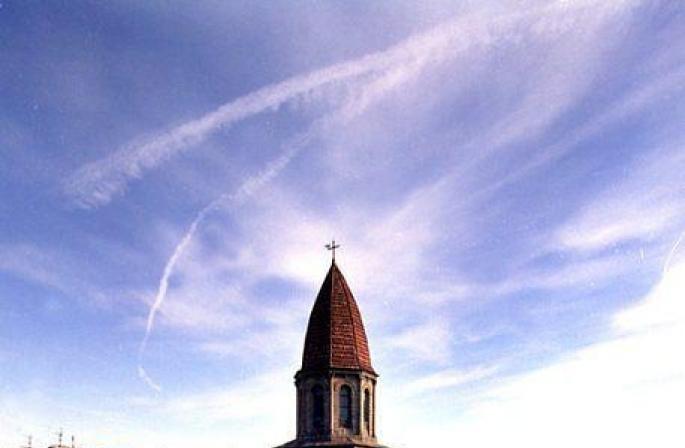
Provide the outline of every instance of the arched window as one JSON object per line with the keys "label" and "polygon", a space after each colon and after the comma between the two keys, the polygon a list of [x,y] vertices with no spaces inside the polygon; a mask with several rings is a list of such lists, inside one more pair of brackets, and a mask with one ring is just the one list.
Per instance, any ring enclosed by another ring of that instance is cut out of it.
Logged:
{"label": "arched window", "polygon": [[313,423],[313,428],[316,430],[322,430],[324,427],[324,392],[323,387],[319,385],[315,385],[311,390],[312,398],[312,405],[313,411],[312,415]]}
{"label": "arched window", "polygon": [[368,389],[364,389],[364,401],[363,405],[364,419],[365,426],[368,432],[369,430],[370,432],[370,393]]}
{"label": "arched window", "polygon": [[344,385],[340,388],[339,399],[339,408],[340,426],[346,428],[352,428],[352,392],[350,386]]}

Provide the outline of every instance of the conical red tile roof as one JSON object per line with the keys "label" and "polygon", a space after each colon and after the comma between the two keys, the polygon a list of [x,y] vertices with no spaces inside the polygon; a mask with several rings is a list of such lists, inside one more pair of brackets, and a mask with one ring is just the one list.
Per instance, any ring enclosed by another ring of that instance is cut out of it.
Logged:
{"label": "conical red tile roof", "polygon": [[371,364],[368,343],[361,315],[352,293],[337,265],[333,262],[323,283],[317,297],[310,316],[306,336],[301,371],[325,371],[332,368],[363,370],[368,372],[375,373]]}

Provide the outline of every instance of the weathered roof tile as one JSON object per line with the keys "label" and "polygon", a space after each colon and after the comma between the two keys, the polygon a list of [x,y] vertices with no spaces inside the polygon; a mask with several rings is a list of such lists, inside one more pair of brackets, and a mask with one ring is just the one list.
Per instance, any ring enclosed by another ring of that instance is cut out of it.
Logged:
{"label": "weathered roof tile", "polygon": [[370,358],[368,344],[361,315],[352,293],[337,265],[333,262],[319,292],[310,316],[305,341],[302,365],[302,371],[320,371],[332,368],[357,369],[374,373]]}

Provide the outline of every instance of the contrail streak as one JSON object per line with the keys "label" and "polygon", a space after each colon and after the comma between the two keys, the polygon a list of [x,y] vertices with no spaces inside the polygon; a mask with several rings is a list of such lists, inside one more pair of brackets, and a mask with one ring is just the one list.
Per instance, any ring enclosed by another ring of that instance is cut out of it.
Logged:
{"label": "contrail streak", "polygon": [[[154,301],[148,314],[145,335],[139,347],[139,359],[141,359],[154,326],[155,317],[166,297],[170,278],[179,259],[185,251],[192,240],[199,226],[211,212],[222,206],[227,205],[237,206],[253,195],[256,191],[279,173],[311,140],[314,136],[336,119],[349,119],[362,113],[372,103],[382,97],[394,88],[416,76],[420,71],[422,64],[416,63],[413,67],[389,71],[386,75],[367,85],[358,98],[353,98],[338,110],[314,122],[307,131],[292,139],[281,156],[274,160],[260,173],[248,179],[233,193],[224,193],[200,210],[175,248],[171,256],[166,262]],[[156,390],[162,390],[145,372],[139,364],[139,376],[147,383]]]}
{"label": "contrail streak", "polygon": [[122,192],[130,180],[142,176],[143,172],[153,168],[170,157],[202,141],[211,133],[221,127],[230,125],[248,117],[270,110],[276,110],[283,104],[297,97],[329,84],[366,76],[382,76],[387,70],[407,65],[417,59],[424,59],[429,55],[437,55],[439,48],[456,35],[456,30],[452,29],[447,33],[444,25],[423,34],[414,36],[387,50],[367,55],[360,58],[333,65],[265,87],[236,99],[201,117],[141,142],[134,142],[122,148],[105,158],[85,165],[68,178],[64,186],[65,193],[81,207],[88,208],[106,204],[114,196]]}
{"label": "contrail streak", "polygon": [[[115,196],[122,193],[132,179],[138,178],[161,163],[199,143],[216,130],[269,110],[276,110],[284,104],[323,87],[338,83],[360,80],[372,83],[392,72],[398,73],[405,68],[430,63],[440,63],[456,56],[462,51],[481,45],[491,46],[502,40],[511,39],[511,33],[520,33],[522,29],[534,34],[557,34],[578,26],[577,19],[571,12],[575,9],[587,11],[592,8],[593,17],[599,17],[623,9],[610,1],[602,9],[593,2],[579,2],[575,4],[559,1],[537,9],[514,14],[484,17],[478,13],[458,17],[420,33],[415,34],[384,50],[333,65],[269,85],[233,100],[198,118],[144,140],[133,141],[106,157],[83,166],[63,182],[64,193],[81,207],[90,208],[106,204]],[[551,15],[559,19],[549,26]]]}
{"label": "contrail streak", "polygon": [[[481,44],[492,44],[494,40],[507,36],[499,30],[503,25],[514,23],[522,17],[536,15],[528,13],[492,18],[485,27],[479,17],[459,17],[421,33],[416,34],[387,49],[323,68],[264,87],[227,103],[201,117],[142,141],[134,141],[116,151],[108,157],[92,162],[78,169],[63,185],[65,193],[78,205],[85,208],[95,207],[108,203],[114,196],[123,192],[130,181],[175,155],[204,140],[207,136],[221,127],[229,126],[251,116],[270,110],[275,110],[285,103],[328,85],[361,79],[371,83],[391,72],[397,73],[406,67],[412,67],[430,62],[440,62],[456,55],[460,51]],[[544,8],[536,12],[537,16],[548,10]]]}
{"label": "contrail streak", "polygon": [[199,226],[211,212],[223,206],[238,206],[250,197],[260,188],[272,179],[311,141],[314,136],[318,135],[333,121],[337,119],[348,119],[360,114],[372,103],[385,95],[394,87],[410,79],[418,74],[420,67],[415,67],[411,69],[401,71],[401,76],[394,72],[390,72],[384,77],[380,78],[374,83],[369,84],[361,94],[363,101],[354,98],[338,110],[317,120],[309,127],[308,131],[293,138],[281,155],[270,163],[259,173],[249,178],[233,193],[224,193],[216,198],[198,212],[174,250],[171,256],[166,262],[156,295],[148,314],[145,334],[139,347],[138,356],[139,361],[138,374],[143,381],[156,391],[161,392],[161,386],[150,377],[142,366],[142,356],[146,348],[153,329],[156,316],[166,297],[170,278],[178,261],[185,251],[192,240]]}
{"label": "contrail streak", "polygon": [[682,231],[675,243],[672,247],[665,261],[663,271],[663,276],[667,273],[670,268],[670,265],[674,256],[680,245],[682,241],[685,236],[685,231]]}
{"label": "contrail streak", "polygon": [[[162,388],[146,374],[141,361],[153,330],[156,316],[166,297],[170,278],[180,258],[188,247],[199,227],[209,214],[219,207],[239,205],[275,176],[332,120],[345,120],[359,115],[377,100],[413,79],[430,63],[441,62],[476,44],[492,44],[497,40],[509,36],[502,31],[503,25],[520,24],[521,17],[531,17],[535,20],[544,19],[539,12],[555,11],[555,8],[544,8],[533,13],[527,13],[489,21],[487,27],[470,17],[452,21],[410,38],[387,50],[300,76],[262,89],[235,100],[204,116],[164,133],[141,145],[132,145],[116,152],[110,157],[85,166],[68,182],[67,191],[83,207],[102,205],[124,189],[130,179],[141,176],[144,171],[152,168],[173,155],[202,140],[212,131],[268,109],[278,107],[289,100],[330,83],[369,75],[353,98],[340,109],[317,121],[303,134],[286,147],[281,156],[269,163],[263,171],[245,181],[235,192],[222,194],[198,212],[165,264],[155,297],[148,314],[145,334],[140,344],[138,374],[152,388],[158,391]],[[567,7],[558,7],[556,12],[567,18]],[[546,27],[528,27],[541,32],[550,32]],[[565,27],[576,26],[574,21],[564,22]],[[558,33],[562,27],[554,27],[551,32]]]}
{"label": "contrail streak", "polygon": [[145,370],[140,364],[138,367],[138,374],[141,379],[151,388],[160,393],[162,389],[160,385],[153,381],[149,376]]}
{"label": "contrail streak", "polygon": [[[563,29],[576,27],[577,23],[570,13],[571,9],[593,8],[595,17],[613,11],[611,7],[601,9],[588,2],[573,6],[565,2],[556,2],[536,10],[501,16],[491,16],[486,20],[478,13],[453,19],[421,33],[415,34],[387,49],[333,65],[269,85],[229,102],[203,116],[142,141],[134,141],[116,151],[109,156],[83,166],[67,179],[63,186],[66,194],[78,205],[85,208],[95,207],[108,203],[114,196],[123,192],[131,180],[142,176],[145,171],[152,169],[164,161],[202,141],[212,132],[268,110],[277,110],[281,105],[328,85],[344,82],[361,80],[372,83],[390,72],[397,72],[406,67],[442,62],[457,55],[462,51],[480,45],[495,45],[499,40],[511,38],[510,33],[522,28],[534,33],[560,33]],[[553,28],[547,25],[550,14],[560,16],[561,20]]]}
{"label": "contrail streak", "polygon": [[281,155],[270,163],[259,173],[246,180],[235,192],[221,194],[198,212],[166,263],[160,280],[155,298],[148,314],[145,334],[139,346],[138,355],[139,362],[138,369],[138,374],[150,387],[159,392],[161,388],[147,373],[142,366],[142,356],[147,346],[155,321],[156,316],[166,297],[170,278],[178,261],[185,251],[192,240],[199,226],[211,212],[225,205],[238,206],[251,196],[259,189],[276,176],[306,145],[311,138],[312,132],[297,137]]}

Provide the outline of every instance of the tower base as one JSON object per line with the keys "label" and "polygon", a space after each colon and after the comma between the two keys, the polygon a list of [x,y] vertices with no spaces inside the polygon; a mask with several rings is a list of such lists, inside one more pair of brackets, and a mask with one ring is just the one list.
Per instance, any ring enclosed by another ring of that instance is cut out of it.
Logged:
{"label": "tower base", "polygon": [[319,441],[308,441],[296,439],[273,448],[389,448],[389,447],[375,443],[367,443],[351,440],[341,440]]}

